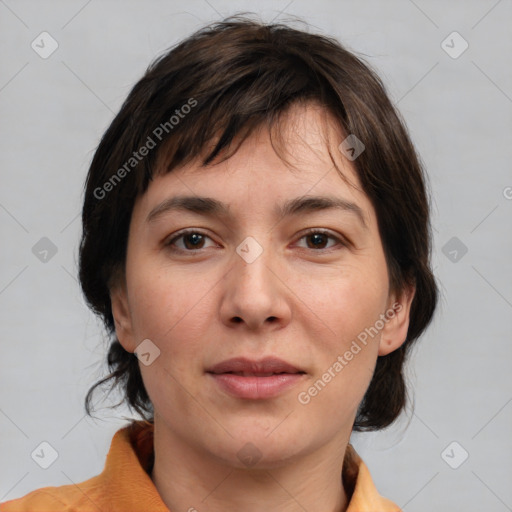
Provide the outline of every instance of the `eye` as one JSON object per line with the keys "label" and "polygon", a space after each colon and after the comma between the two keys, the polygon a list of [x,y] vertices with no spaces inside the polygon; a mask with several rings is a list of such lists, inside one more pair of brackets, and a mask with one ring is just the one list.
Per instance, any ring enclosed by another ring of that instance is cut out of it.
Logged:
{"label": "eye", "polygon": [[[175,252],[187,252],[191,253],[205,249],[205,241],[211,238],[201,231],[191,229],[180,232],[164,244],[169,247]],[[337,242],[340,246],[344,247],[348,245],[341,237],[335,236],[330,231],[312,228],[298,240],[309,239],[311,243],[308,243],[306,249],[310,249],[316,251],[327,250],[333,248],[325,246],[329,244],[329,240]]]}
{"label": "eye", "polygon": [[299,240],[308,239],[312,242],[305,248],[315,250],[331,249],[333,247],[325,247],[325,244],[328,244],[329,239],[336,241],[342,246],[348,245],[339,237],[335,236],[330,232],[325,230],[315,229],[311,229],[304,235]]}
{"label": "eye", "polygon": [[[166,246],[170,246],[172,251],[181,252],[193,252],[197,250],[204,249],[205,239],[212,239],[205,234],[199,231],[195,230],[187,230],[183,231],[165,243]],[[178,240],[182,242],[182,244],[177,244]]]}

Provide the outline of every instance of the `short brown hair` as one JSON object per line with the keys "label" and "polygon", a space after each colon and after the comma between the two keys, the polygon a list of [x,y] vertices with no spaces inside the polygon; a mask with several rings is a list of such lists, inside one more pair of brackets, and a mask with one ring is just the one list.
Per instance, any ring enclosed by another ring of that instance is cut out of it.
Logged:
{"label": "short brown hair", "polygon": [[[103,137],[95,153],[87,176],[82,216],[83,231],[79,253],[79,276],[81,286],[89,307],[101,317],[109,336],[110,346],[107,360],[110,373],[91,388],[86,397],[86,410],[90,415],[93,391],[100,385],[119,386],[129,407],[151,422],[154,410],[142,380],[136,356],[124,350],[116,336],[110,301],[110,286],[123,274],[131,215],[136,198],[145,192],[156,171],[166,173],[204,154],[203,165],[210,163],[223,151],[232,148],[235,137],[240,142],[226,158],[259,126],[266,122],[270,128],[293,103],[316,100],[338,120],[345,135],[353,134],[365,144],[365,150],[353,163],[362,187],[375,209],[393,291],[401,291],[409,284],[416,285],[407,339],[400,348],[385,356],[378,357],[372,380],[360,405],[353,430],[374,430],[384,428],[396,419],[407,402],[403,368],[408,350],[431,321],[436,306],[438,290],[430,267],[431,233],[425,175],[404,123],[393,106],[380,79],[364,61],[333,38],[296,29],[283,24],[266,24],[243,16],[234,16],[204,27],[154,61],[133,88]],[[135,162],[133,153],[157,138],[158,148]]]}

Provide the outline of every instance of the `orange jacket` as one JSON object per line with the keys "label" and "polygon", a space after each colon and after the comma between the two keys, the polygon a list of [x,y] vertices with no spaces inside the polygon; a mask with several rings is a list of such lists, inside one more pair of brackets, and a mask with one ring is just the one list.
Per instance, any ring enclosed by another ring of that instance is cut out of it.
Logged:
{"label": "orange jacket", "polygon": [[[131,424],[117,431],[113,438],[104,469],[101,474],[79,484],[37,489],[20,498],[8,501],[0,504],[0,512],[169,512],[145,468],[149,467],[153,459],[153,424],[143,421],[133,421]],[[357,454],[351,445],[348,445],[343,467],[343,478],[350,501],[346,512],[400,512],[399,507],[378,494],[366,465]]]}

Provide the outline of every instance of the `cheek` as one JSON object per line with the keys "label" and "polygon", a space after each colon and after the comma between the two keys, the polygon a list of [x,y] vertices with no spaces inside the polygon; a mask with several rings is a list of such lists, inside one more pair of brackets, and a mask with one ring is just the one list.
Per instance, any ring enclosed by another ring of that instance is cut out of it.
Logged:
{"label": "cheek", "polygon": [[388,296],[387,271],[373,261],[367,261],[366,264],[344,268],[337,276],[333,276],[329,283],[311,289],[309,293],[311,307],[325,322],[332,330],[330,338],[337,334],[337,341],[349,342],[366,328],[372,326],[379,317],[385,310]]}
{"label": "cheek", "polygon": [[310,296],[316,299],[310,303],[312,309],[324,322],[328,328],[323,329],[322,335],[316,338],[315,344],[318,350],[319,363],[316,369],[316,389],[311,389],[311,395],[315,396],[316,407],[321,408],[330,404],[339,404],[342,410],[355,410],[363,396],[372,377],[378,353],[380,333],[376,328],[381,314],[385,312],[388,291],[387,284],[387,273],[382,268],[369,261],[367,265],[345,269],[342,276],[331,282],[328,294],[324,291],[322,301],[317,300],[323,294],[321,289],[312,288]]}
{"label": "cheek", "polygon": [[362,282],[356,271],[349,278],[339,281],[338,286],[332,286],[331,291],[322,302],[322,317],[329,328],[323,329],[322,335],[314,339],[316,361],[315,372],[307,387],[300,390],[302,394],[299,403],[303,404],[310,417],[325,417],[325,411],[329,411],[331,425],[338,425],[349,418],[352,420],[371,380],[378,354],[380,332],[376,334],[372,329],[385,309],[387,290],[378,279]]}
{"label": "cheek", "polygon": [[181,353],[189,353],[197,350],[197,346],[211,317],[208,292],[214,284],[205,279],[201,279],[184,273],[159,266],[154,268],[149,265],[135,265],[131,268],[138,270],[129,275],[131,287],[130,294],[131,299],[130,304],[134,333],[137,338],[141,340],[148,338],[155,342],[160,350],[171,356],[177,356]]}
{"label": "cheek", "polygon": [[157,411],[166,411],[172,403],[172,409],[192,412],[198,416],[198,410],[188,411],[194,405],[183,391],[184,388],[195,394],[195,379],[201,370],[199,355],[210,321],[207,291],[211,288],[202,280],[186,278],[161,268],[156,268],[152,270],[148,268],[145,272],[140,272],[136,275],[132,274],[132,291],[133,303],[131,303],[134,333],[139,341],[150,339],[160,350],[160,356],[149,366],[139,365],[145,387]]}

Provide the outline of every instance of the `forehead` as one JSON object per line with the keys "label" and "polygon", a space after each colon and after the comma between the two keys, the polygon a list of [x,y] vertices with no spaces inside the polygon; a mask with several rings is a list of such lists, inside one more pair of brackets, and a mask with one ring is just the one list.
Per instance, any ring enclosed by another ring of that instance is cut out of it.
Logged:
{"label": "forehead", "polygon": [[173,196],[190,196],[213,197],[228,205],[229,210],[243,215],[244,209],[253,213],[262,213],[272,210],[274,214],[283,213],[283,208],[290,210],[290,200],[306,196],[337,198],[353,210],[360,209],[363,217],[367,219],[374,214],[372,206],[361,188],[357,174],[352,163],[345,158],[338,147],[345,137],[338,123],[326,109],[315,103],[292,106],[271,132],[265,127],[258,128],[244,141],[235,153],[225,160],[219,160],[203,168],[199,158],[166,174],[157,174],[144,195],[139,198],[135,206],[136,210],[148,217],[158,204]]}

